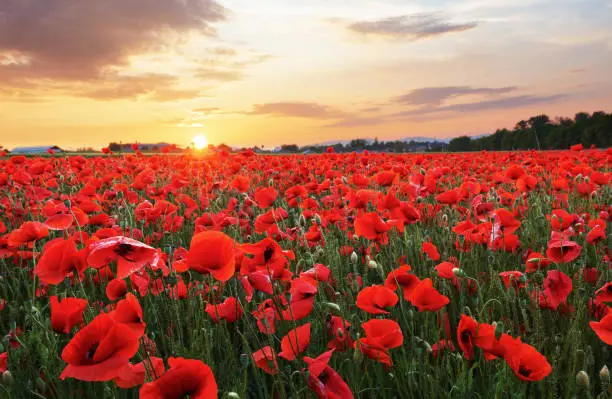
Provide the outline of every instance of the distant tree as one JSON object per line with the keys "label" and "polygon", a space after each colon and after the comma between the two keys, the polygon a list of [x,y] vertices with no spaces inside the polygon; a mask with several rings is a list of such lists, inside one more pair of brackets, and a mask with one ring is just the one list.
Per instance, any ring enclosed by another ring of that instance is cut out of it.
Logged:
{"label": "distant tree", "polygon": [[299,152],[299,148],[298,145],[294,144],[283,144],[285,145],[281,145],[281,151],[284,152],[295,153]]}
{"label": "distant tree", "polygon": [[462,136],[452,139],[449,144],[448,149],[448,150],[452,152],[462,152],[471,151],[471,138],[468,136]]}
{"label": "distant tree", "polygon": [[121,146],[120,144],[115,142],[111,142],[108,146],[109,149],[114,152],[118,152],[121,151]]}

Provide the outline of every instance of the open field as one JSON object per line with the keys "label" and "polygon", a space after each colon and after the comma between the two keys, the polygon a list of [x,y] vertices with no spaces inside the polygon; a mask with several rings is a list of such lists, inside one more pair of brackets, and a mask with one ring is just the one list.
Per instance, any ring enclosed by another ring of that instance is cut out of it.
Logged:
{"label": "open field", "polygon": [[7,157],[0,160],[0,338],[0,398],[493,398],[603,398],[612,395],[608,366],[612,366],[612,280],[609,224],[612,219],[611,150],[431,154],[346,154],[258,156],[251,152],[211,156],[85,156]]}

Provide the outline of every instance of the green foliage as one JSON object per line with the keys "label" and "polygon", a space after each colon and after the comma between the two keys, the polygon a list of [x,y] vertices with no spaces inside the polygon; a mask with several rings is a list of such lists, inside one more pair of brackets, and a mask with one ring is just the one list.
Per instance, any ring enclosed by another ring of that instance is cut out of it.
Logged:
{"label": "green foliage", "polygon": [[[612,146],[612,115],[598,110],[591,115],[583,112],[577,113],[573,119],[567,118],[558,118],[554,122],[546,115],[539,115],[518,122],[512,130],[503,129],[497,130],[494,134],[474,139],[462,137],[452,140],[448,151],[491,150],[502,150],[506,151],[536,149],[542,150],[549,149],[566,149],[575,144],[581,144],[585,147],[595,146],[599,148],[606,148]],[[461,141],[453,144],[453,142],[460,139]]]}

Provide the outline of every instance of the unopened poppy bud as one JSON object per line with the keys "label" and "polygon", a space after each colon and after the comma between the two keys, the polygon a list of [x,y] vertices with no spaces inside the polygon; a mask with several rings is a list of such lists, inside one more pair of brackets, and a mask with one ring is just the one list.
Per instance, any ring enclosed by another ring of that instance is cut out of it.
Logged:
{"label": "unopened poppy bud", "polygon": [[359,239],[359,235],[358,237],[355,233],[353,236],[353,240],[358,240]]}
{"label": "unopened poppy bud", "polygon": [[503,323],[499,322],[494,322],[493,324],[495,327],[495,336],[497,340],[501,339],[501,337],[503,333]]}
{"label": "unopened poppy bud", "polygon": [[322,220],[319,214],[315,214],[314,217],[315,222],[319,225],[321,225],[322,224]]}
{"label": "unopened poppy bud", "polygon": [[606,364],[601,369],[599,373],[599,375],[602,385],[604,385],[606,388],[610,383],[610,372]]}
{"label": "unopened poppy bud", "polygon": [[3,385],[8,386],[12,385],[14,381],[11,372],[8,370],[7,370],[2,373],[2,375],[1,380]]}
{"label": "unopened poppy bud", "polygon": [[368,263],[368,268],[370,269],[374,269],[378,268],[378,265],[376,261],[372,260],[371,259]]}
{"label": "unopened poppy bud", "polygon": [[448,216],[445,214],[443,214],[441,218],[442,218],[442,221],[446,223],[447,221],[448,223]]}
{"label": "unopened poppy bud", "polygon": [[453,274],[457,277],[465,277],[466,275],[463,269],[455,267],[455,268],[452,269]]}
{"label": "unopened poppy bud", "polygon": [[358,256],[356,252],[354,250],[350,255],[350,260],[353,264],[357,263],[358,259]]}
{"label": "unopened poppy bud", "polygon": [[353,362],[356,364],[360,364],[363,360],[363,354],[360,348],[359,349],[359,345],[358,344],[355,348],[353,355]]}
{"label": "unopened poppy bud", "polygon": [[329,302],[323,302],[322,304],[327,307],[334,311],[338,312],[338,314],[341,310],[340,306],[338,304]]}
{"label": "unopened poppy bud", "polygon": [[64,199],[64,205],[68,208],[70,209],[71,207],[71,203],[70,199],[66,199],[65,201]]}
{"label": "unopened poppy bud", "polygon": [[414,317],[414,312],[410,309],[406,312],[406,316],[409,321],[412,321]]}
{"label": "unopened poppy bud", "polygon": [[581,387],[588,389],[590,385],[590,381],[588,376],[586,372],[584,370],[580,370],[576,376],[576,383]]}
{"label": "unopened poppy bud", "polygon": [[227,394],[228,398],[233,399],[240,399],[240,397],[238,393],[234,392],[230,392]]}
{"label": "unopened poppy bud", "polygon": [[344,336],[344,332],[342,328],[338,328],[336,334],[337,337],[339,338],[343,338]]}
{"label": "unopened poppy bud", "polygon": [[298,225],[301,227],[305,227],[307,223],[306,219],[303,214],[300,214],[298,221]]}

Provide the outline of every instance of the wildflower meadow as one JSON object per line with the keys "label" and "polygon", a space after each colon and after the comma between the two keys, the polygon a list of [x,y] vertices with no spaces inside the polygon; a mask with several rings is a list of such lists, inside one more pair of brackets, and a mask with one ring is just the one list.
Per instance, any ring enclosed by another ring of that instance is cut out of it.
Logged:
{"label": "wildflower meadow", "polygon": [[574,148],[570,150],[417,154],[360,153],[305,155],[257,155],[254,151],[147,155],[107,153],[89,157],[60,154],[28,157],[5,155],[0,161],[0,397],[5,398],[537,398],[609,398],[612,334],[612,271],[610,226],[612,219],[612,150]]}

